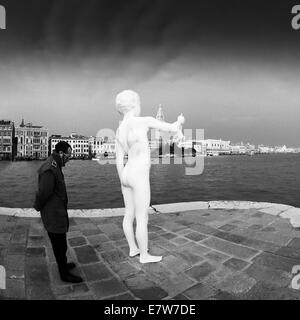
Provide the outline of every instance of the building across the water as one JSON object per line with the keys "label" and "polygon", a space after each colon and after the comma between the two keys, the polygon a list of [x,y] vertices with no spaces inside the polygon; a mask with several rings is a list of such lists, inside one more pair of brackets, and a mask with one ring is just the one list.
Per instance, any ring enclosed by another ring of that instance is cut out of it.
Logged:
{"label": "building across the water", "polygon": [[10,120],[0,120],[0,160],[14,160],[15,154],[15,148],[16,144],[15,137],[15,129],[14,122]]}
{"label": "building across the water", "polygon": [[90,137],[89,140],[89,148],[90,152],[93,157],[110,156],[115,155],[115,140],[113,139],[109,139],[106,137]]}
{"label": "building across the water", "polygon": [[20,126],[16,127],[15,130],[17,141],[17,158],[37,159],[41,160],[47,158],[48,154],[48,146],[49,130],[42,126],[38,126],[31,124],[33,123],[28,123],[24,124],[24,119],[20,125]]}
{"label": "building across the water", "polygon": [[89,137],[82,136],[75,133],[73,133],[69,135],[71,136],[65,137],[61,135],[52,135],[49,140],[49,154],[51,154],[55,148],[55,146],[58,142],[62,141],[66,141],[67,142],[71,145],[72,151],[72,158],[77,159],[88,158],[89,156]]}
{"label": "building across the water", "polygon": [[209,156],[216,156],[221,155],[230,154],[231,151],[230,146],[230,141],[226,140],[218,139],[205,139],[204,142],[204,144],[206,148],[206,154]]}

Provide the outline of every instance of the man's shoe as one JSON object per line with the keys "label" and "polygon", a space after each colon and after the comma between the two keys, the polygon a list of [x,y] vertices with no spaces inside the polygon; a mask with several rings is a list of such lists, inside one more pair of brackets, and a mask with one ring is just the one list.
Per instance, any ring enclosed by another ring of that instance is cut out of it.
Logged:
{"label": "man's shoe", "polygon": [[67,270],[71,270],[75,268],[76,266],[76,264],[72,262],[68,262],[70,263],[67,263]]}
{"label": "man's shoe", "polygon": [[83,282],[83,279],[81,277],[74,275],[70,273],[65,273],[60,275],[62,281],[66,282],[75,283],[79,283]]}

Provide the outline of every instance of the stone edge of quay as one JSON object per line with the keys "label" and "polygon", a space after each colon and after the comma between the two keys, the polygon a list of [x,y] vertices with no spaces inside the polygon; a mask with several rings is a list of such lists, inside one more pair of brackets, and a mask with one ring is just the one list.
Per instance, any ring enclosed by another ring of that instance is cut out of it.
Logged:
{"label": "stone edge of quay", "polygon": [[[239,201],[205,201],[185,202],[160,204],[149,207],[149,214],[162,213],[171,213],[188,211],[192,210],[209,209],[222,209],[226,210],[235,209],[256,209],[261,212],[282,217],[289,220],[292,226],[296,228],[300,226],[300,208],[294,207],[289,205],[265,202]],[[69,209],[68,211],[69,217],[80,218],[101,218],[123,216],[124,214],[124,208],[108,208],[106,209]],[[0,215],[11,216],[23,218],[39,218],[41,215],[32,208],[12,208],[0,207]]]}

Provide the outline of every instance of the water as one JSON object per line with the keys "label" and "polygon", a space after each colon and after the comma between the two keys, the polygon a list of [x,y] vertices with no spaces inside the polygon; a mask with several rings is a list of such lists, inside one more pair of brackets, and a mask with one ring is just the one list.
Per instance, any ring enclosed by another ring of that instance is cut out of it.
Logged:
{"label": "water", "polygon": [[[185,165],[165,165],[159,164],[151,166],[151,182],[152,204],[168,203],[186,201],[234,200],[262,201],[289,204],[300,208],[300,154],[275,154],[271,155],[237,156],[205,157],[205,166],[203,174],[190,176],[185,175]],[[100,165],[95,161],[82,161],[78,160],[69,162],[64,170],[68,191],[70,208],[107,208],[120,207],[124,205],[116,169],[114,165]],[[32,207],[35,191],[37,187],[37,170],[42,162],[8,162],[0,161],[0,206],[11,207]]]}

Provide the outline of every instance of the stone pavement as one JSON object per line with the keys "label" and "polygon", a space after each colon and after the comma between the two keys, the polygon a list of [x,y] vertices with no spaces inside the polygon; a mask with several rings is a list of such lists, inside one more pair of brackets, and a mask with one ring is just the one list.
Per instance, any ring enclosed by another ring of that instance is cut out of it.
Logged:
{"label": "stone pavement", "polygon": [[65,283],[60,280],[50,243],[39,218],[29,218],[0,215],[0,264],[6,267],[6,290],[0,290],[0,299],[108,299],[112,300],[135,299],[294,299],[300,299],[300,290],[292,289],[291,284],[293,277],[292,268],[300,264],[300,228],[294,228],[289,221],[279,216],[259,211],[259,209],[205,209],[155,214],[149,215],[149,246],[151,254],[164,255],[161,263],[141,265],[137,257],[128,258],[128,246],[122,230],[122,217],[114,217],[70,218],[70,230],[68,234],[69,249],[68,253],[69,259],[77,263],[77,267],[73,272],[84,277],[84,283],[75,285]]}

